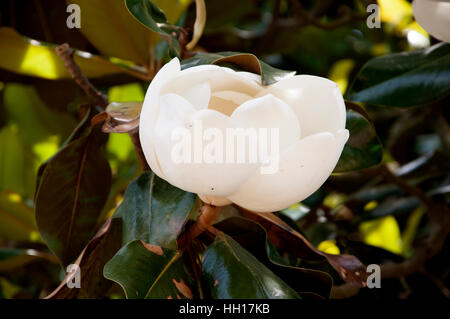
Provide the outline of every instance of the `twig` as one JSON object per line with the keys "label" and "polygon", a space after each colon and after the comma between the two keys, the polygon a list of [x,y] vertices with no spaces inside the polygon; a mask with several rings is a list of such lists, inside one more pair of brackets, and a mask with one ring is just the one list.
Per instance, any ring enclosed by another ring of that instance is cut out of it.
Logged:
{"label": "twig", "polygon": [[[87,78],[82,72],[80,68],[74,60],[73,55],[74,51],[66,42],[55,49],[58,55],[62,60],[66,68],[71,75],[74,80],[86,94],[89,97],[97,104],[106,110],[108,103],[108,98],[98,90],[94,86]],[[138,159],[143,170],[148,170],[149,167],[144,155],[139,138],[138,129],[128,132],[131,139],[137,154]]]}
{"label": "twig", "polygon": [[106,96],[96,89],[89,80],[85,77],[80,68],[76,63],[73,58],[74,51],[66,42],[55,49],[55,50],[58,55],[62,60],[66,68],[71,75],[74,80],[80,87],[93,101],[104,109],[105,109],[108,104],[108,100]]}

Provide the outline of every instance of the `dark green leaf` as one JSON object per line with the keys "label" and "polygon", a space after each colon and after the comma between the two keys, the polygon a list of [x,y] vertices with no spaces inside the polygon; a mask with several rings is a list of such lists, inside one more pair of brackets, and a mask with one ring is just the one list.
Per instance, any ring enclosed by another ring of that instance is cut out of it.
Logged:
{"label": "dark green leaf", "polygon": [[173,56],[180,56],[180,46],[178,39],[179,29],[175,26],[169,23],[164,12],[159,9],[152,1],[146,0],[125,0],[126,5],[131,14],[141,23],[148,28],[153,31],[169,39],[169,45],[171,52]]}
{"label": "dark green leaf", "polygon": [[328,299],[332,285],[332,279],[327,273],[316,270],[297,267],[292,265],[287,261],[281,257],[276,247],[267,237],[265,230],[258,224],[248,219],[240,217],[230,217],[216,224],[215,227],[229,235],[279,277],[286,282],[298,293],[311,292]]}
{"label": "dark green leaf", "polygon": [[33,249],[3,248],[0,248],[0,272],[17,271],[16,267],[17,268],[25,265],[38,259],[43,259],[52,260],[53,256]]}
{"label": "dark green leaf", "polygon": [[410,52],[398,53],[375,58],[369,61],[362,69],[356,79],[354,84],[349,92],[348,98],[353,101],[363,102],[378,105],[401,107],[415,106],[428,104],[444,97],[450,94],[450,44],[446,43],[439,43],[429,48]]}
{"label": "dark green leaf", "polygon": [[362,213],[360,217],[354,223],[359,223],[363,221],[369,220],[390,215],[400,215],[404,213],[408,213],[412,211],[420,205],[420,200],[415,197],[407,197],[403,198],[398,198],[394,200],[388,200],[382,203],[371,210]]}
{"label": "dark green leaf", "polygon": [[36,218],[39,230],[48,247],[59,257],[63,265],[67,265],[76,259],[95,233],[98,220],[109,193],[111,182],[111,170],[104,154],[104,145],[106,138],[104,134],[94,129],[87,134],[71,142],[64,147],[46,164],[41,177],[36,196]]}
{"label": "dark green leaf", "polygon": [[116,255],[105,265],[104,272],[105,277],[118,283],[125,291],[127,298],[134,299],[171,298],[175,299],[180,298],[192,298],[192,292],[190,287],[192,280],[188,274],[181,259],[181,253],[173,250],[164,250],[159,246],[154,246],[135,240],[122,247]]}
{"label": "dark green leaf", "polygon": [[241,298],[258,299],[266,298],[273,299],[300,299],[298,294],[282,280],[260,262],[251,254],[243,248],[229,236],[224,234],[217,237],[214,243],[207,248],[203,255],[203,265],[204,275],[210,287],[213,298],[222,299]]}
{"label": "dark green leaf", "polygon": [[329,264],[334,268],[345,281],[354,283],[360,285],[364,283],[366,278],[365,267],[355,256],[343,254],[339,255],[334,255],[323,252],[314,247],[305,237],[291,227],[285,222],[275,215],[271,213],[260,213],[241,210],[243,216],[259,223],[266,231],[269,239],[279,248],[299,258],[312,261],[323,261],[325,258]]}
{"label": "dark green leaf", "polygon": [[346,128],[350,131],[350,137],[345,146],[334,172],[344,172],[366,168],[379,164],[382,158],[382,145],[371,123],[362,115],[352,110],[347,110]]}
{"label": "dark green leaf", "polygon": [[195,195],[176,188],[158,177],[152,172],[145,172],[129,184],[122,203],[115,213],[114,218],[121,218],[123,223],[123,244],[138,239],[150,244],[161,246],[165,248],[176,249],[177,245],[176,240],[191,212],[195,202]]}
{"label": "dark green leaf", "polygon": [[261,75],[262,85],[267,85],[275,83],[283,78],[291,76],[296,73],[293,71],[287,71],[274,68],[259,59],[254,55],[249,53],[229,52],[207,53],[199,52],[193,57],[182,62],[182,68],[185,69],[194,66],[206,64],[217,64],[229,66],[231,65],[236,67],[240,70],[251,72]]}
{"label": "dark green leaf", "polygon": [[45,298],[50,299],[70,299],[77,298],[81,299],[90,298],[102,298],[111,286],[112,282],[104,278],[103,273],[103,269],[105,265],[117,252],[121,246],[121,225],[119,220],[113,219],[109,219],[103,226],[82,252],[75,262],[80,268],[80,289],[69,288],[66,283],[71,280],[72,274],[68,274],[61,283],[50,295]]}

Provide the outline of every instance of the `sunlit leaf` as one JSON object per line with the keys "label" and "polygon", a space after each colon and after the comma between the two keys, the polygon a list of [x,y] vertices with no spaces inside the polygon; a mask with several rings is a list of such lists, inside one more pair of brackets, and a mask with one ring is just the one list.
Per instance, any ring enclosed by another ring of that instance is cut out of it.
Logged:
{"label": "sunlit leaf", "polygon": [[34,217],[33,209],[26,205],[20,195],[16,193],[2,191],[0,194],[0,239],[23,241],[38,241],[40,238]]}
{"label": "sunlit leaf", "polygon": [[395,218],[391,216],[381,217],[381,218],[361,223],[359,226],[359,231],[362,237],[364,242],[368,244],[385,249],[394,253],[401,254],[402,252],[402,240],[399,227],[397,222]]}
{"label": "sunlit leaf", "polygon": [[[24,37],[11,28],[5,27],[0,27],[0,67],[9,71],[21,74],[40,77],[47,79],[66,79],[71,78],[62,61],[55,51],[56,45],[46,43]],[[75,60],[87,77],[99,77],[112,74],[122,73],[127,70],[118,66],[101,57],[93,55],[89,53],[80,51],[76,51],[74,55]]]}

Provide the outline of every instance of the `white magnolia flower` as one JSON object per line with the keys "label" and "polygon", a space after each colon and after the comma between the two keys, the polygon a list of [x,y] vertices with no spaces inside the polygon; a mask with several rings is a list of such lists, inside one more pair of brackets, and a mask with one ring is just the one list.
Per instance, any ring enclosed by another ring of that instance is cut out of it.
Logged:
{"label": "white magnolia flower", "polygon": [[415,18],[420,25],[430,34],[434,37],[442,41],[450,42],[450,0],[414,0],[413,5],[413,11]]}
{"label": "white magnolia flower", "polygon": [[[334,169],[349,135],[345,128],[346,112],[343,98],[336,84],[329,80],[317,76],[301,75],[284,78],[272,85],[261,86],[261,76],[246,72],[237,72],[231,69],[214,65],[195,66],[181,71],[179,60],[175,58],[164,66],[153,79],[146,94],[140,118],[140,138],[145,156],[153,172],[178,188],[198,194],[203,201],[218,206],[234,203],[249,210],[261,212],[270,212],[283,209],[306,198],[322,185]],[[180,128],[190,130],[196,121],[201,121],[203,128],[213,128],[224,136],[229,128],[277,128],[279,133],[279,147],[278,170],[271,174],[263,174],[260,169],[262,163],[233,163],[177,162],[173,160],[173,150],[177,143],[173,138],[173,132]]]}

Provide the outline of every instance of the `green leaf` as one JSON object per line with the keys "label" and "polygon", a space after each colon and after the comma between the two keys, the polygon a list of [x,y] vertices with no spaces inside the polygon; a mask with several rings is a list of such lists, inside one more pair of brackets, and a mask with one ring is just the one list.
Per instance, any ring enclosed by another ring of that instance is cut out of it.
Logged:
{"label": "green leaf", "polygon": [[254,73],[261,75],[262,85],[267,85],[272,84],[286,77],[294,75],[295,71],[288,71],[277,69],[258,59],[255,55],[247,53],[230,52],[206,53],[200,52],[193,57],[182,62],[182,68],[185,69],[194,66],[206,64],[219,64],[229,66],[231,65],[237,67],[242,70]]}
{"label": "green leaf", "polygon": [[248,219],[240,217],[230,217],[214,225],[214,227],[224,232],[230,236],[268,268],[293,288],[298,294],[311,293],[321,296],[323,298],[329,297],[332,284],[332,280],[331,276],[324,272],[312,269],[303,268],[292,265],[280,256],[280,254],[274,244],[269,240],[265,231],[259,224]]}
{"label": "green leaf", "polygon": [[[0,27],[0,37],[2,40],[0,43],[0,67],[9,71],[21,74],[39,77],[47,79],[70,79],[71,77],[64,64],[55,51],[56,45],[51,44],[27,38],[22,36],[13,29],[6,27]],[[85,76],[95,78],[118,73],[128,72],[127,68],[123,68],[110,62],[106,59],[86,52],[79,51],[75,51],[74,56],[75,62],[79,65]],[[114,47],[123,47],[116,45]]]}
{"label": "green leaf", "polygon": [[352,110],[347,110],[346,115],[346,127],[350,132],[350,137],[344,148],[340,158],[334,171],[335,173],[344,172],[366,168],[379,164],[382,159],[382,146],[373,126],[363,115]]}
{"label": "green leaf", "polygon": [[178,298],[192,298],[192,294],[190,286],[192,281],[185,268],[181,259],[181,253],[173,250],[166,250],[158,246],[149,245],[137,240],[135,240],[122,247],[116,255],[105,265],[104,272],[105,277],[119,284],[124,290],[127,298],[131,299]]}
{"label": "green leaf", "polygon": [[24,203],[21,197],[16,193],[2,191],[0,194],[0,240],[31,241],[38,241],[40,238],[34,217],[34,213],[32,209]]}
{"label": "green leaf", "polygon": [[113,216],[115,218],[121,218],[123,223],[123,244],[138,239],[150,244],[161,246],[165,248],[176,249],[177,245],[176,240],[192,211],[196,198],[195,194],[189,193],[179,189],[171,185],[151,172],[145,172],[130,183],[124,195],[123,201]]}
{"label": "green leaf", "polygon": [[364,212],[353,222],[356,224],[360,223],[360,222],[390,215],[399,215],[411,212],[421,204],[420,200],[415,197],[406,197],[402,198],[397,198],[394,200],[387,200],[370,210]]}
{"label": "green leaf", "polygon": [[421,50],[393,54],[375,58],[369,61],[361,70],[348,94],[348,99],[355,101],[385,106],[405,107],[429,104],[450,94],[450,44],[446,43],[439,43],[429,48]]}
{"label": "green leaf", "polygon": [[26,249],[10,248],[2,247],[0,250],[0,272],[18,271],[16,269],[25,265],[38,259],[51,259],[52,256],[48,256],[48,254],[43,253],[33,249]]}
{"label": "green leaf", "polygon": [[[82,27],[80,30],[87,39],[104,55],[108,56],[136,62],[145,67],[150,65],[152,57],[152,53],[160,39],[157,34],[149,30],[144,26],[133,18],[128,11],[124,0],[67,0],[67,3],[71,3],[78,4],[81,9],[81,19]],[[186,8],[190,1],[176,1],[158,0],[153,2],[166,12],[169,21],[173,22],[177,20],[181,14]]]}
{"label": "green leaf", "polygon": [[153,1],[145,0],[125,0],[126,7],[133,16],[143,25],[158,34],[169,39],[169,47],[173,56],[180,56],[180,45],[178,40],[179,30],[176,26],[171,24],[167,19],[165,14]]}
{"label": "green leaf", "polygon": [[251,254],[230,237],[224,234],[218,236],[214,242],[205,251],[202,258],[204,276],[210,287],[213,298],[224,299],[301,299],[296,292]]}
{"label": "green leaf", "polygon": [[104,153],[104,144],[107,136],[95,129],[86,134],[68,143],[44,165],[36,195],[36,204],[35,208],[37,223],[42,236],[48,246],[59,258],[64,266],[76,259],[95,233],[98,220],[109,193],[111,182],[111,171]]}

